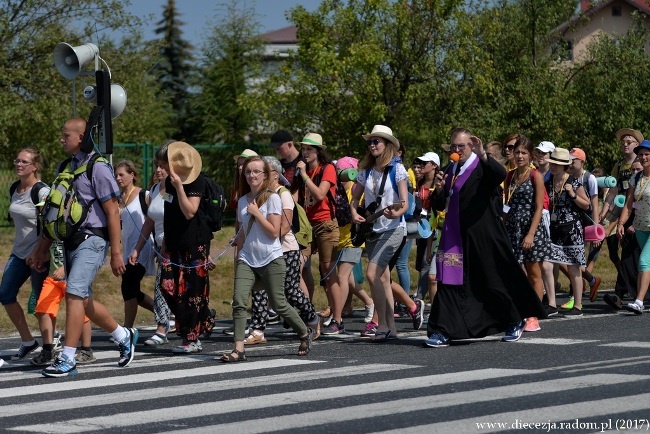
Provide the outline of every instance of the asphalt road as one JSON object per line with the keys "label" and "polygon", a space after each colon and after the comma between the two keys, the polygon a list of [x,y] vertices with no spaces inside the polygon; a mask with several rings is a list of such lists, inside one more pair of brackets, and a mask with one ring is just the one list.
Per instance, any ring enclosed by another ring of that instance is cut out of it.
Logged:
{"label": "asphalt road", "polygon": [[[400,338],[383,344],[372,344],[358,334],[362,327],[362,311],[346,322],[347,335],[318,338],[309,357],[297,357],[298,339],[278,326],[267,331],[268,344],[250,347],[247,351],[249,362],[227,365],[212,359],[232,347],[232,339],[216,330],[211,338],[203,340],[203,353],[187,356],[171,356],[171,344],[153,349],[138,344],[136,358],[128,368],[117,368],[117,352],[105,332],[95,331],[93,346],[98,363],[79,367],[78,377],[47,380],[25,362],[5,362],[0,371],[0,429],[4,432],[183,432],[202,433],[227,432],[358,433],[373,432],[394,433],[577,432],[649,431],[650,408],[650,314],[636,315],[612,311],[601,301],[585,306],[585,317],[541,320],[542,331],[526,334],[516,343],[499,342],[500,336],[459,343],[443,349],[423,348],[424,330],[413,332],[409,318],[399,320]],[[0,340],[0,356],[7,360],[19,346],[18,338],[4,338]],[[153,331],[141,329],[141,343]]]}

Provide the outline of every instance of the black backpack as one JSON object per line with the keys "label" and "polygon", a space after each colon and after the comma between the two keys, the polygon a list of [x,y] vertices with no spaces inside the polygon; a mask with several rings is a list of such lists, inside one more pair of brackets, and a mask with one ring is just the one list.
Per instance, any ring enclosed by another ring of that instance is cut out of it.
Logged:
{"label": "black backpack", "polygon": [[[340,228],[351,223],[352,219],[349,201],[344,187],[337,176],[336,189],[336,193],[334,197],[331,192],[328,188],[327,197],[330,203],[330,207],[332,216],[332,221],[335,217]],[[320,184],[326,166],[323,166],[318,174],[315,175],[313,181],[316,185]]]}
{"label": "black backpack", "polygon": [[[43,188],[49,186],[45,182],[41,181],[37,181],[32,187],[31,192],[31,199],[33,204],[35,205],[39,203],[40,199],[38,196],[39,191]],[[13,195],[16,191],[21,180],[18,180],[11,184],[9,190],[9,194],[10,202]],[[13,221],[8,211],[7,217],[7,221],[11,222]],[[38,233],[40,233],[40,225],[38,228]]]}
{"label": "black backpack", "polygon": [[205,192],[202,198],[200,208],[205,218],[207,224],[211,232],[216,232],[222,229],[223,222],[223,218],[228,202],[226,198],[225,189],[202,171],[201,174],[204,178],[206,183]]}

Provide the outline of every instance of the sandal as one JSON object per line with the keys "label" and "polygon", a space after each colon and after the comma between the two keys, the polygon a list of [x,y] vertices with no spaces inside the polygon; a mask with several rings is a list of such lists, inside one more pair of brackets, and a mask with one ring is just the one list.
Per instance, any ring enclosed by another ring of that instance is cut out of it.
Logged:
{"label": "sandal", "polygon": [[216,359],[222,361],[220,362],[229,363],[234,363],[246,361],[247,359],[245,352],[246,351],[241,351],[234,349],[231,353],[227,353],[223,354],[220,358],[214,358]]}
{"label": "sandal", "polygon": [[149,346],[156,346],[163,345],[168,343],[168,341],[167,337],[163,334],[156,332],[151,338],[147,339],[144,343],[144,345]]}
{"label": "sandal", "polygon": [[308,328],[307,334],[300,338],[300,344],[298,352],[298,356],[306,356],[310,353],[311,349],[311,345],[313,341],[313,330],[310,328]]}
{"label": "sandal", "polygon": [[317,314],[314,319],[310,322],[306,324],[308,328],[312,329],[313,333],[312,342],[316,340],[320,337],[321,333],[321,319]]}

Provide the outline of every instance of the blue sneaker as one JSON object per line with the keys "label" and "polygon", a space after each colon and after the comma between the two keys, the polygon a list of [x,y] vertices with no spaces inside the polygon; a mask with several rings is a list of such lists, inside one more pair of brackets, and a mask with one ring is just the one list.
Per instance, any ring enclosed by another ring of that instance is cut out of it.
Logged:
{"label": "blue sneaker", "polygon": [[433,333],[425,342],[425,346],[437,348],[449,346],[449,338],[441,333]]}
{"label": "blue sneaker", "polygon": [[54,361],[51,365],[41,371],[41,374],[46,377],[50,377],[55,378],[69,376],[75,376],[79,373],[76,369],[76,363],[74,359],[68,358],[65,354],[61,353]]}
{"label": "blue sneaker", "polygon": [[120,353],[120,358],[118,362],[118,367],[125,367],[129,365],[133,359],[135,354],[135,345],[138,340],[139,334],[138,330],[135,328],[126,328],[127,333],[127,337],[121,342],[118,345]]}
{"label": "blue sneaker", "polygon": [[507,342],[514,342],[518,341],[521,337],[525,324],[525,319],[517,323],[507,327],[505,335],[502,339],[502,341]]}

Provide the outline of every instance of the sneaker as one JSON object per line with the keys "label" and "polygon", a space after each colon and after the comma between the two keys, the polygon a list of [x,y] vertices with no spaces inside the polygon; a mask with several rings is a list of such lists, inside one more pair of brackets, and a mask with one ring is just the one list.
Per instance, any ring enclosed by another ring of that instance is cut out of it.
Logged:
{"label": "sneaker", "polygon": [[414,330],[419,330],[423,324],[424,318],[424,300],[416,300],[415,303],[415,312],[409,312],[412,316]]}
{"label": "sneaker", "polygon": [[63,349],[63,336],[57,331],[55,331],[52,344],[53,346],[52,352],[55,354],[61,352]]}
{"label": "sneaker", "polygon": [[563,315],[566,316],[583,316],[583,312],[582,312],[581,308],[577,308],[575,307],[571,309],[566,311],[563,311]]}
{"label": "sneaker", "polygon": [[[223,330],[223,334],[230,336],[234,336],[234,326],[232,327],[230,327]],[[244,332],[245,335],[247,335],[250,333],[250,329],[247,327]]]}
{"label": "sneaker", "polygon": [[42,350],[38,355],[31,359],[30,364],[36,366],[47,366],[51,365],[54,361],[54,356],[52,351]]}
{"label": "sneaker", "polygon": [[504,336],[501,341],[508,342],[516,342],[521,338],[522,334],[526,321],[525,319],[518,323],[508,326],[508,327]]}
{"label": "sneaker", "polygon": [[373,304],[369,306],[365,306],[365,315],[364,322],[367,323],[371,322],[374,314],[374,304]]}
{"label": "sneaker", "polygon": [[19,349],[17,354],[16,354],[11,357],[11,361],[16,361],[24,359],[24,358],[39,347],[38,341],[34,341],[33,345],[26,346],[22,344],[21,345]]}
{"label": "sneaker", "polygon": [[430,347],[436,348],[445,347],[449,346],[449,338],[443,334],[436,332],[431,335],[424,343],[425,346]]}
{"label": "sneaker", "polygon": [[146,346],[158,346],[163,345],[168,343],[168,340],[166,336],[160,333],[155,333],[155,334],[144,342],[145,347]]}
{"label": "sneaker", "polygon": [[533,332],[541,330],[540,324],[539,323],[538,318],[534,317],[529,317],[526,321],[523,331],[528,332]]}
{"label": "sneaker", "polygon": [[96,362],[96,358],[94,357],[92,349],[88,350],[80,349],[75,355],[75,359],[76,363],[81,365],[86,364],[90,364]]}
{"label": "sneaker", "polygon": [[243,341],[245,345],[265,344],[268,342],[265,338],[263,333],[255,333],[253,332],[247,337]]}
{"label": "sneaker", "polygon": [[268,318],[267,323],[268,325],[272,325],[279,324],[280,322],[280,318],[278,314],[273,309],[269,308],[268,313]]}
{"label": "sneaker", "polygon": [[377,330],[378,324],[375,323],[371,321],[365,325],[365,329],[364,330],[360,332],[360,336],[363,337],[374,337]]}
{"label": "sneaker", "polygon": [[202,347],[200,341],[198,340],[196,341],[183,341],[182,345],[176,347],[172,349],[172,353],[178,354],[197,353],[202,351]]}
{"label": "sneaker", "polygon": [[129,365],[133,359],[135,354],[135,346],[139,336],[139,331],[135,328],[126,328],[127,334],[126,338],[118,344],[120,355],[118,363],[118,367],[125,367]]}
{"label": "sneaker", "polygon": [[394,310],[394,318],[402,318],[406,316],[407,316],[407,311],[405,306],[401,304],[396,304],[396,306]]}
{"label": "sneaker", "polygon": [[598,289],[600,285],[601,281],[601,278],[596,276],[595,279],[595,283],[592,285],[590,285],[590,289],[589,298],[590,302],[595,302],[597,298],[598,293]]}
{"label": "sneaker", "polygon": [[78,372],[76,369],[76,364],[74,359],[68,358],[65,354],[61,353],[54,361],[51,365],[41,371],[41,374],[46,377],[51,377],[55,378],[69,376],[74,376],[78,374]]}
{"label": "sneaker", "polygon": [[332,321],[333,321],[333,315],[331,314],[328,316],[323,318],[323,319],[322,323],[324,327],[328,327],[330,326]]}
{"label": "sneaker", "polygon": [[616,310],[620,310],[623,308],[621,299],[618,295],[610,294],[606,294],[603,296],[603,300],[611,307]]}
{"label": "sneaker", "polygon": [[557,308],[558,307],[547,305],[545,308],[547,317],[554,317],[559,316],[559,312]]}
{"label": "sneaker", "polygon": [[321,332],[322,335],[336,335],[342,333],[342,327],[340,327],[336,320],[332,319],[330,324],[324,328]]}
{"label": "sneaker", "polygon": [[560,306],[561,309],[571,310],[574,306],[574,298],[575,297],[571,296],[568,301]]}
{"label": "sneaker", "polygon": [[643,305],[639,305],[635,302],[631,303],[629,303],[623,306],[623,309],[627,310],[627,311],[635,313],[636,315],[640,315],[643,313],[644,307]]}

